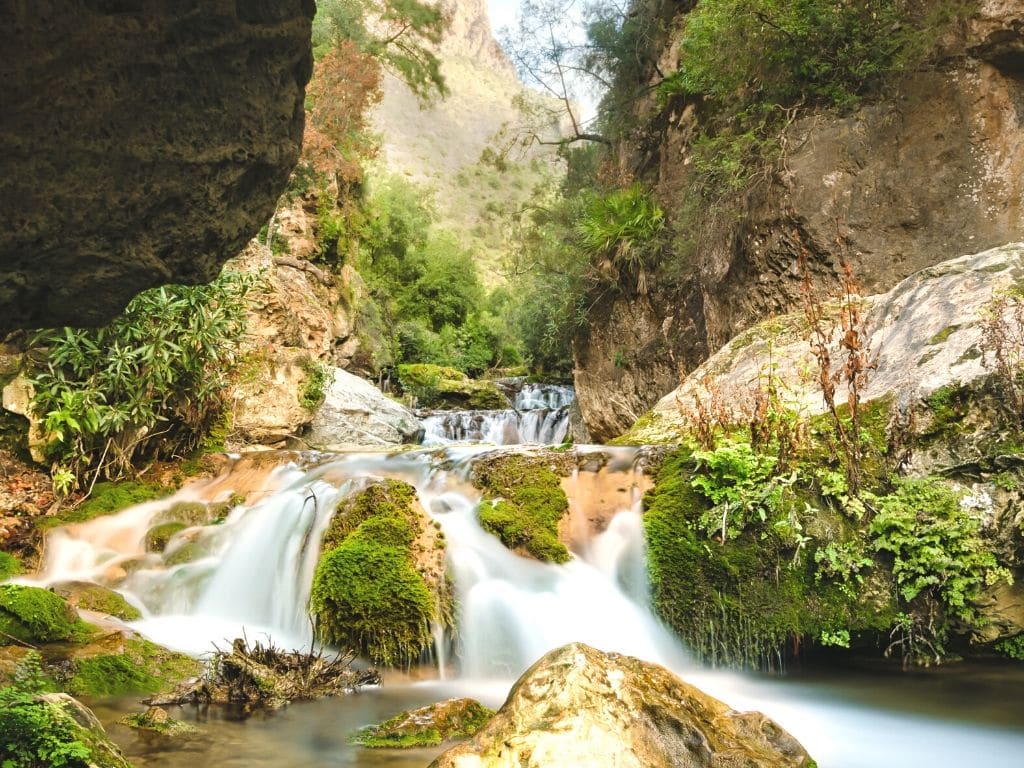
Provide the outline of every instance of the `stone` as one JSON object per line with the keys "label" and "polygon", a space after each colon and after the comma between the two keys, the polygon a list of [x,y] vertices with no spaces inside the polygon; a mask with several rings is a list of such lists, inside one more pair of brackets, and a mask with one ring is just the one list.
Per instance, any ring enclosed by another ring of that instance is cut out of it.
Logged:
{"label": "stone", "polygon": [[206,283],[268,221],[299,154],[303,132],[305,85],[312,71],[311,22],[316,9],[313,0],[215,1],[187,4],[168,0],[100,2],[3,3],[0,24],[4,31],[4,54],[0,63],[0,101],[5,107],[0,129],[0,206],[6,222],[0,237],[0,329],[99,325],[114,317],[137,292],[162,283]]}
{"label": "stone", "polygon": [[401,713],[377,725],[366,727],[355,733],[349,740],[353,743],[372,748],[407,748],[438,745],[445,741],[468,738],[476,734],[495,713],[469,697],[447,700]]}
{"label": "stone", "polygon": [[45,453],[46,439],[42,424],[35,415],[31,406],[35,393],[34,387],[27,377],[23,373],[18,375],[3,387],[2,394],[2,407],[11,413],[23,416],[28,420],[27,443],[31,459],[40,464],[45,463],[46,457]]}
{"label": "stone", "polygon": [[322,403],[313,418],[309,432],[301,439],[312,448],[323,450],[358,447],[384,447],[417,442],[422,429],[419,421],[411,411],[385,395],[371,383],[339,368],[334,368]]}
{"label": "stone", "polygon": [[613,653],[604,653],[577,642],[549,652],[521,677],[494,718],[475,738],[444,753],[430,768],[562,768],[566,766],[601,766],[605,768],[727,768],[756,765],[762,768],[796,768],[815,764],[797,740],[760,712],[738,713],[692,686],[661,666]]}
{"label": "stone", "polygon": [[52,707],[59,721],[69,729],[71,738],[80,741],[86,745],[90,751],[89,766],[96,768],[132,768],[120,749],[107,735],[101,723],[92,711],[80,702],[65,693],[51,693],[38,696],[36,701]]}

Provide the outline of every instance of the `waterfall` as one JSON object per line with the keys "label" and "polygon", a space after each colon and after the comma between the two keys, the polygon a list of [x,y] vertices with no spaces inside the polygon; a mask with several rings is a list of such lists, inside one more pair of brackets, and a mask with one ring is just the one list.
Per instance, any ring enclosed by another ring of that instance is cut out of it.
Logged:
{"label": "waterfall", "polygon": [[538,444],[545,445],[560,444],[565,440],[569,426],[569,408],[575,399],[574,388],[562,385],[524,384],[515,395],[512,409],[476,411],[448,411],[428,413],[423,419],[424,432],[423,445],[436,446],[457,443],[486,443],[500,446],[522,444]]}

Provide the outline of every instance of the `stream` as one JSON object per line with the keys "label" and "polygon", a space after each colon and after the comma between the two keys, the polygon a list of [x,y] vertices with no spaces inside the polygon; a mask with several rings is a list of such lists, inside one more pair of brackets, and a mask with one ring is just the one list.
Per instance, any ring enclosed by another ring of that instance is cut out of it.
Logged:
{"label": "stream", "polygon": [[[659,662],[735,708],[762,710],[792,732],[824,768],[875,768],[880,765],[1018,768],[1024,761],[1024,671],[1019,666],[970,664],[930,673],[900,674],[847,669],[807,669],[776,677],[708,670],[697,665],[652,614],[647,595],[640,499],[649,482],[644,472],[646,449],[575,446],[577,471],[563,483],[570,501],[568,528],[573,560],[565,565],[544,564],[516,556],[480,528],[474,512],[480,497],[467,480],[473,461],[486,452],[531,450],[524,446],[444,445],[399,453],[295,454],[237,459],[226,476],[193,484],[174,496],[50,534],[42,583],[87,579],[114,586],[145,614],[133,627],[157,643],[199,655],[245,632],[250,639],[270,635],[281,647],[308,647],[313,637],[306,608],[321,535],[338,500],[372,478],[400,478],[415,486],[425,509],[444,531],[458,600],[459,640],[437,634],[433,666],[416,671],[415,678],[391,673],[382,685],[344,698],[294,705],[280,712],[238,721],[222,710],[171,709],[172,717],[199,722],[199,736],[168,741],[114,724],[119,715],[139,709],[136,701],[89,702],[137,766],[193,768],[197,763],[222,766],[425,766],[440,750],[372,751],[345,744],[349,732],[408,708],[467,694],[497,708],[514,679],[546,651],[573,640]],[[220,525],[189,528],[169,540],[164,556],[192,547],[189,561],[169,566],[162,555],[144,552],[145,532],[176,502],[224,500],[237,492],[248,494],[249,503],[234,507]],[[541,399],[537,410],[556,411],[567,405]]]}

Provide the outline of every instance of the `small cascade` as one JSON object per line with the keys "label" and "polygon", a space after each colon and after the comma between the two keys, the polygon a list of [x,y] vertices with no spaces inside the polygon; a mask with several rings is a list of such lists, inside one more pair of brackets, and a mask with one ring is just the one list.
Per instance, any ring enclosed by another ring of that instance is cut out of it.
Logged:
{"label": "small cascade", "polygon": [[484,443],[500,446],[526,444],[552,445],[564,442],[569,428],[569,408],[575,399],[573,387],[561,385],[523,384],[514,395],[512,409],[481,411],[447,411],[430,413],[423,418],[424,434],[422,444],[426,446]]}

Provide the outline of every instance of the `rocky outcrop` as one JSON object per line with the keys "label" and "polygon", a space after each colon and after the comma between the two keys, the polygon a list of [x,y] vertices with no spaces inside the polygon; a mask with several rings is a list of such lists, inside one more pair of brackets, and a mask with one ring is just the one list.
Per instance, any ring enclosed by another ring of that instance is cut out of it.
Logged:
{"label": "rocky outcrop", "polygon": [[6,221],[0,240],[0,329],[100,324],[112,317],[140,290],[162,283],[197,283],[212,280],[224,261],[239,252],[271,214],[299,153],[303,129],[304,88],[311,72],[310,26],[315,7],[312,0],[275,0],[241,3],[223,0],[187,5],[166,0],[58,3],[47,0],[34,3],[5,3],[0,10],[5,41],[0,73],[0,101],[5,107],[0,131],[0,205]]}
{"label": "rocky outcrop", "polygon": [[[861,303],[866,316],[867,347],[872,365],[862,397],[865,402],[890,397],[900,409],[914,409],[936,392],[951,387],[968,387],[991,376],[997,363],[984,331],[997,296],[1017,287],[1024,272],[1024,244],[1012,244],[974,255],[964,256],[919,271],[884,294],[864,298]],[[678,388],[660,400],[651,412],[624,437],[639,444],[675,442],[685,435],[700,400],[708,408],[726,408],[736,423],[745,423],[770,368],[780,404],[808,416],[823,412],[825,407],[817,375],[817,363],[811,348],[811,333],[803,312],[775,317],[737,336],[689,375]],[[834,334],[830,353],[835,375],[842,363],[838,332]],[[1014,328],[1017,322],[1013,304],[1002,308],[1007,327]],[[846,403],[847,392],[841,379],[837,382],[836,402]],[[1016,347],[1020,339],[1010,339],[1005,352],[1016,357],[1024,353]],[[956,463],[959,459],[932,454],[931,464]]]}
{"label": "rocky outcrop", "polygon": [[369,382],[338,368],[334,368],[323,401],[313,419],[309,431],[301,438],[306,445],[318,449],[338,449],[358,447],[385,447],[417,442],[422,427],[414,414],[397,402],[389,398]]}
{"label": "rocky outcrop", "polygon": [[[621,151],[631,165],[652,182],[675,229],[689,240],[688,257],[675,252],[663,258],[673,266],[657,275],[647,296],[626,285],[617,296],[601,301],[576,339],[576,387],[584,418],[598,441],[614,437],[731,337],[763,319],[800,307],[802,276],[797,260],[806,258],[811,276],[824,292],[837,287],[844,255],[867,293],[881,293],[914,272],[958,253],[976,252],[1024,237],[1024,144],[1019,139],[1024,118],[1024,69],[1020,66],[1024,15],[1019,4],[986,0],[973,20],[947,40],[939,66],[907,75],[884,97],[846,116],[827,112],[805,115],[791,124],[782,142],[786,158],[772,184],[761,185],[718,221],[705,205],[694,223],[679,206],[694,171],[690,143],[702,127],[698,108],[683,101],[661,113],[652,102],[638,107],[637,122],[647,126],[633,134]],[[678,57],[673,39],[665,42],[662,71],[671,71]]]}
{"label": "rocky outcrop", "polygon": [[690,685],[662,667],[618,654],[601,652],[581,644],[572,644],[549,652],[519,679],[496,716],[474,739],[443,754],[430,768],[560,768],[564,766],[605,766],[612,768],[723,768],[742,765],[766,768],[808,766],[815,764],[800,744],[782,728],[761,713],[738,713]]}

